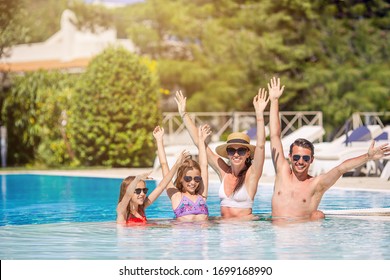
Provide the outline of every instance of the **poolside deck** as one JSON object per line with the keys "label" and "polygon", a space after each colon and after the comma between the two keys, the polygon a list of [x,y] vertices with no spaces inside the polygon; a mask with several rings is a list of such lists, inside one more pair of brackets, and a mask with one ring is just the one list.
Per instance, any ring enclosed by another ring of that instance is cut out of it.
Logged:
{"label": "poolside deck", "polygon": [[[10,174],[14,173],[21,174],[45,174],[52,175],[75,176],[99,177],[116,178],[124,178],[130,175],[135,175],[148,172],[152,172],[150,176],[157,179],[161,179],[161,171],[150,168],[111,168],[109,169],[96,169],[74,170],[29,170],[7,171],[1,170],[0,174]],[[353,189],[362,189],[381,190],[390,191],[390,181],[387,181],[378,177],[341,177],[334,186],[335,187]],[[275,181],[273,176],[264,176],[260,179],[260,183],[271,184]],[[210,181],[220,181],[215,173],[210,172]]]}

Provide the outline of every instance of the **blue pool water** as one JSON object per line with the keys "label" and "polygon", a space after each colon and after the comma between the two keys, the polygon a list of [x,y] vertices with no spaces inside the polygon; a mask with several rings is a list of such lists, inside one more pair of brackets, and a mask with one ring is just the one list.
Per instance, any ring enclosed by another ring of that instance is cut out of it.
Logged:
{"label": "blue pool water", "polygon": [[[119,194],[119,189],[122,179],[61,176],[33,175],[28,175],[1,175],[1,186],[2,194],[0,214],[0,226],[9,225],[38,224],[65,222],[97,222],[114,221],[116,217],[115,209]],[[370,192],[368,196],[366,191],[330,190],[325,195],[319,208],[323,210],[334,209],[346,209],[390,207],[390,192]],[[147,210],[147,218],[173,218],[173,213],[169,199],[164,192]],[[266,214],[271,212],[271,206],[272,186],[259,186],[255,200],[253,212],[257,214]],[[217,186],[210,188],[208,203],[210,216],[219,216],[220,212]],[[156,185],[155,181],[147,181],[148,187],[151,191]]]}
{"label": "blue pool water", "polygon": [[[390,259],[390,216],[357,216],[353,217],[331,216],[322,221],[281,225],[276,225],[266,219],[271,211],[272,185],[260,185],[254,204],[254,213],[261,217],[260,221],[240,222],[225,221],[215,218],[220,215],[216,184],[211,185],[208,202],[211,218],[210,222],[196,223],[179,223],[172,219],[173,215],[168,197],[164,194],[151,206],[147,209],[147,215],[152,224],[148,226],[130,227],[116,226],[115,221],[115,209],[118,198],[121,179],[32,175],[1,175],[0,244],[0,259]],[[390,192],[377,192],[331,189],[325,195],[319,208],[322,210],[372,208],[390,208]],[[148,181],[148,187],[152,189],[156,186],[154,181]]]}

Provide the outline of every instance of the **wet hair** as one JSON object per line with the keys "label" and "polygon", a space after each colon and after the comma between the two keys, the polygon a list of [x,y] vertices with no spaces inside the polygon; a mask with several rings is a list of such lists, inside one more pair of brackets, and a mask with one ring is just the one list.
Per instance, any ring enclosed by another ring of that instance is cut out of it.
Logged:
{"label": "wet hair", "polygon": [[[193,170],[197,170],[201,172],[200,164],[191,158],[190,159],[186,159],[183,163],[178,169],[176,178],[174,182],[175,187],[181,192],[184,192],[184,187],[182,183],[181,182],[182,178],[186,175],[188,171]],[[202,180],[195,191],[195,194],[200,194],[204,187],[203,182]]]}
{"label": "wet hair", "polygon": [[[134,181],[135,177],[136,176],[127,176],[122,182],[120,186],[120,191],[119,195],[118,204],[119,204],[121,200],[122,200],[126,192],[129,185]],[[126,209],[126,220],[127,220],[130,214],[131,206],[131,201],[129,201],[129,202]],[[144,210],[143,208],[141,211]]]}
{"label": "wet hair", "polygon": [[289,153],[292,154],[292,150],[294,146],[296,146],[308,149],[311,151],[311,156],[314,156],[314,146],[311,142],[307,140],[302,138],[298,138],[290,145],[290,149]]}

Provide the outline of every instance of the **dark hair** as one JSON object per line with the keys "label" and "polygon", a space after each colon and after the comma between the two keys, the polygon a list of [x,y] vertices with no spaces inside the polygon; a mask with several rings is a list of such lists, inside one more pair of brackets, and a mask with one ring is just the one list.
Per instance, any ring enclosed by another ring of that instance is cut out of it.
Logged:
{"label": "dark hair", "polygon": [[[183,163],[178,169],[176,178],[174,182],[175,187],[181,192],[183,192],[184,187],[182,183],[181,184],[181,180],[185,175],[186,173],[191,170],[199,170],[201,173],[201,169],[199,163],[194,160],[190,158],[191,159],[186,159]],[[202,180],[195,191],[196,194],[200,194],[204,187],[203,182]]]}
{"label": "dark hair", "polygon": [[311,152],[311,156],[315,155],[314,154],[314,146],[311,142],[307,140],[302,138],[298,138],[290,145],[290,149],[289,153],[292,154],[292,150],[294,146],[302,147],[310,150]]}
{"label": "dark hair", "polygon": [[233,191],[233,193],[235,193],[241,188],[245,181],[246,174],[249,168],[252,164],[252,160],[251,157],[248,157],[245,161],[245,166],[239,173],[237,177],[238,178],[237,183]]}

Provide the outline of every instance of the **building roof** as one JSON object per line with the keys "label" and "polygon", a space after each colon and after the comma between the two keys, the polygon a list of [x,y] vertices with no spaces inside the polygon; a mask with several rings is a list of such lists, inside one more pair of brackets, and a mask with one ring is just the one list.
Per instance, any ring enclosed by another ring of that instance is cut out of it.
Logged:
{"label": "building roof", "polygon": [[66,70],[69,72],[81,72],[87,67],[90,60],[89,58],[82,58],[78,59],[75,59],[71,61],[50,60],[35,61],[14,63],[0,63],[0,71],[9,72],[25,72],[41,70]]}
{"label": "building roof", "polygon": [[128,5],[130,5],[141,2],[144,2],[144,0],[84,0],[85,3],[93,4],[97,4],[102,5],[109,8],[115,8],[122,7]]}
{"label": "building roof", "polygon": [[86,68],[89,62],[106,48],[110,46],[121,46],[133,52],[135,51],[135,47],[131,41],[126,39],[117,39],[116,29],[101,29],[94,33],[87,31],[81,31],[72,23],[77,21],[75,14],[69,10],[65,10],[61,17],[61,29],[47,40],[45,42],[29,44],[23,44],[12,47],[9,51],[10,55],[0,58],[0,71],[19,72],[34,71],[42,69],[49,70],[65,70],[71,72],[79,72]]}

